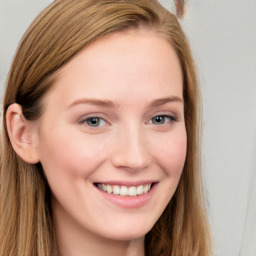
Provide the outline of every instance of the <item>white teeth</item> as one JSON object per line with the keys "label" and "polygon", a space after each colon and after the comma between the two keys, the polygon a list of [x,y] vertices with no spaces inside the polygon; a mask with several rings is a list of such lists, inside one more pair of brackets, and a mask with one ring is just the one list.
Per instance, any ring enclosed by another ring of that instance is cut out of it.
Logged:
{"label": "white teeth", "polygon": [[120,193],[121,196],[124,196],[128,195],[128,188],[125,186],[121,186]]}
{"label": "white teeth", "polygon": [[107,191],[108,193],[112,193],[113,189],[112,191],[112,186],[111,185],[107,185]]}
{"label": "white teeth", "polygon": [[145,186],[144,185],[143,192],[146,193],[150,190],[151,186],[151,184],[149,184]]}
{"label": "white teeth", "polygon": [[143,185],[141,185],[137,187],[137,195],[140,195],[144,193],[143,189]]}
{"label": "white teeth", "polygon": [[136,196],[137,194],[137,190],[135,186],[131,186],[133,187],[129,187],[128,191],[128,195],[131,196]]}
{"label": "white teeth", "polygon": [[113,186],[113,194],[119,195],[120,193],[120,187],[118,186]]}
{"label": "white teeth", "polygon": [[147,193],[150,189],[152,184],[150,182],[150,184],[135,186],[128,187],[123,185],[122,186],[114,185],[107,185],[98,183],[97,186],[100,189],[110,194],[112,193],[116,195],[125,196],[129,196],[134,197],[140,195],[144,194],[142,193]]}

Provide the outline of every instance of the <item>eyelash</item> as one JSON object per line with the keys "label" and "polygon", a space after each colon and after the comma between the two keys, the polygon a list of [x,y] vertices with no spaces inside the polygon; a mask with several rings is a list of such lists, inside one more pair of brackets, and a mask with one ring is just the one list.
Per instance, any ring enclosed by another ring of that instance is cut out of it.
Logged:
{"label": "eyelash", "polygon": [[[162,125],[168,123],[177,122],[177,120],[176,116],[172,115],[168,115],[164,114],[162,115],[157,115],[150,119],[149,123],[152,124],[158,125]],[[164,123],[158,124],[152,122],[154,121],[151,121],[155,118],[164,118]],[[167,118],[169,121],[166,121]]]}
{"label": "eyelash", "polygon": [[108,124],[109,126],[109,123],[103,118],[96,115],[94,116],[88,117],[78,122],[81,124],[85,124],[93,128],[97,128],[103,126],[104,126],[104,124],[102,125],[96,125],[98,126],[91,125],[88,123],[94,119],[99,122],[99,124],[103,122]]}
{"label": "eyelash", "polygon": [[[177,120],[176,116],[172,115],[169,115],[163,114],[161,115],[157,115],[151,118],[147,123],[159,126],[159,125],[163,125],[168,123],[177,122]],[[96,128],[100,127],[105,126],[105,124],[109,125],[109,123],[103,118],[99,116],[95,115],[96,116],[87,117],[86,119],[82,119],[82,120],[78,122],[81,124],[85,124],[89,126],[89,127]],[[164,118],[164,123],[159,123],[161,124],[154,123],[153,119],[155,118]],[[89,122],[95,122],[97,123],[94,125],[89,124]],[[104,122],[104,124],[101,123]],[[94,118],[94,121],[93,120]]]}

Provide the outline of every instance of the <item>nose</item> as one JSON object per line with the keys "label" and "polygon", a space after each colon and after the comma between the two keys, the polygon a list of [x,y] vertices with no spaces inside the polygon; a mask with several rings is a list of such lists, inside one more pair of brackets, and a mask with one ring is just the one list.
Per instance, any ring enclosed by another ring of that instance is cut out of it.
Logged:
{"label": "nose", "polygon": [[123,129],[123,131],[116,134],[115,142],[115,149],[112,155],[112,163],[115,167],[120,168],[137,171],[142,170],[146,168],[150,165],[152,160],[149,147],[147,146],[147,142],[146,137],[142,130],[138,128],[130,127],[131,128]]}

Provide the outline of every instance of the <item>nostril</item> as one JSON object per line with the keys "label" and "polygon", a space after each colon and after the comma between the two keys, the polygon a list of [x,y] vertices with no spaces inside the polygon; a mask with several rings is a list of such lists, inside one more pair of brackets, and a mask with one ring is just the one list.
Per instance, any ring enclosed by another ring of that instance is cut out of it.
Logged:
{"label": "nostril", "polygon": [[130,171],[139,171],[143,170],[148,167],[151,163],[151,161],[150,157],[145,155],[143,156],[136,156],[130,157],[124,154],[125,155],[117,154],[119,155],[115,155],[112,159],[112,163],[115,167],[129,170]]}

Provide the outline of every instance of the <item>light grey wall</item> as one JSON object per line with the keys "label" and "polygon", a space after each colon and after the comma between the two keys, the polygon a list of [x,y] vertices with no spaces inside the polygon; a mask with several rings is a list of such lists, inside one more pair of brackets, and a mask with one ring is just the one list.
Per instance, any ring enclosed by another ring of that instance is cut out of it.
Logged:
{"label": "light grey wall", "polygon": [[214,238],[216,255],[225,256],[256,256],[256,250],[256,151],[256,19],[256,0],[221,0],[217,1],[203,0],[191,0],[188,5],[188,12],[183,24],[190,39],[199,71],[199,75],[202,89],[204,108],[203,166],[204,175],[207,186],[211,224]]}
{"label": "light grey wall", "polygon": [[0,98],[3,94],[3,89],[6,81],[6,77],[10,67],[12,59],[16,50],[18,44],[23,34],[27,28],[33,20],[46,6],[52,2],[51,0],[0,0]]}
{"label": "light grey wall", "polygon": [[[187,4],[187,15],[181,22],[189,38],[198,68],[199,76],[202,89],[204,108],[203,163],[203,171],[208,201],[209,216],[213,234],[216,256],[256,256],[256,138],[256,40],[256,0],[189,0]],[[51,2],[50,0],[0,0],[0,88],[2,92],[10,64],[19,40],[30,23],[43,8]],[[160,0],[169,10],[174,11],[173,0]]]}

